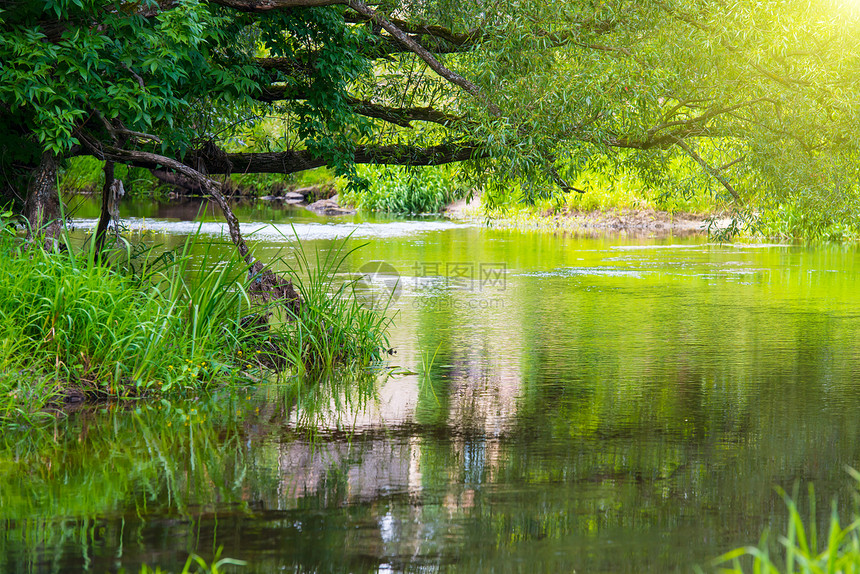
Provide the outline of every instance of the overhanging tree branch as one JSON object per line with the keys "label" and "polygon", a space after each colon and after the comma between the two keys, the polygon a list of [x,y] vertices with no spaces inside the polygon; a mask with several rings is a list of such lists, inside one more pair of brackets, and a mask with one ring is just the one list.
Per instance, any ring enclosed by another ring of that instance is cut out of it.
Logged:
{"label": "overhanging tree branch", "polygon": [[286,280],[270,270],[254,257],[242,236],[238,220],[221,192],[221,184],[199,171],[171,158],[154,153],[136,150],[128,150],[100,143],[85,131],[79,130],[78,137],[93,155],[105,161],[152,167],[162,166],[170,168],[196,182],[213,198],[225,217],[230,237],[242,258],[248,266],[249,277],[253,278],[249,291],[260,296],[265,300],[272,299],[282,300],[293,313],[298,313],[302,300],[299,294],[294,288],[291,280]]}
{"label": "overhanging tree branch", "polygon": [[209,0],[209,2],[215,4],[245,12],[265,12],[278,9],[313,7],[339,5],[346,4],[345,0]]}
{"label": "overhanging tree branch", "polygon": [[[454,46],[462,48],[469,48],[475,46],[482,40],[489,38],[489,34],[481,28],[474,28],[466,32],[458,33],[442,26],[414,24],[404,20],[388,16],[388,20],[405,33],[415,36],[427,36],[441,39]],[[546,39],[550,47],[560,46],[574,39],[581,39],[583,33],[604,34],[615,28],[618,22],[617,20],[595,20],[591,19],[577,22],[571,22],[569,29],[551,32],[539,29],[534,31],[535,36]],[[345,15],[345,22],[357,24],[371,22],[371,18],[365,15]]]}
{"label": "overhanging tree branch", "polygon": [[[473,45],[477,40],[484,36],[484,32],[476,28],[464,33],[457,33],[445,27],[436,25],[417,25],[397,18],[389,17],[389,21],[407,34],[430,36],[442,39],[451,44],[458,46]],[[372,18],[366,15],[345,15],[345,21],[349,23],[358,24],[372,22]]]}
{"label": "overhanging tree branch", "polygon": [[495,103],[491,102],[484,92],[475,84],[462,76],[444,66],[436,57],[405,32],[371,9],[367,7],[365,3],[359,0],[349,0],[347,6],[379,25],[406,47],[420,57],[431,69],[444,78],[458,86],[484,103],[491,114],[496,116],[501,115],[501,110]]}
{"label": "overhanging tree branch", "polygon": [[[488,153],[476,143],[459,143],[422,147],[402,145],[376,146],[356,146],[354,158],[355,163],[363,164],[367,163],[412,166],[432,166],[487,157]],[[327,165],[326,159],[314,156],[307,150],[288,151],[263,153],[232,153],[227,155],[235,173],[277,173],[288,174]]]}
{"label": "overhanging tree branch", "polygon": [[461,119],[460,117],[428,107],[415,107],[407,108],[391,107],[363,100],[352,100],[351,105],[357,114],[378,119],[407,128],[411,128],[411,121],[422,121],[435,123],[445,126],[449,125]]}
{"label": "overhanging tree branch", "polygon": [[[463,118],[427,106],[419,107],[401,107],[387,106],[369,101],[352,98],[349,103],[357,114],[378,119],[407,128],[412,127],[410,121],[423,121],[436,123],[442,125],[449,125]],[[274,85],[267,88],[255,98],[262,102],[290,101],[298,101],[305,100],[308,93],[293,86],[278,86]]]}
{"label": "overhanging tree branch", "polygon": [[691,126],[694,124],[704,124],[710,120],[720,115],[728,114],[739,109],[752,106],[759,103],[766,102],[770,103],[778,108],[778,103],[771,98],[764,97],[724,107],[714,107],[695,117],[682,120],[667,121],[652,128],[648,132],[649,139],[659,132],[672,127],[685,126]]}

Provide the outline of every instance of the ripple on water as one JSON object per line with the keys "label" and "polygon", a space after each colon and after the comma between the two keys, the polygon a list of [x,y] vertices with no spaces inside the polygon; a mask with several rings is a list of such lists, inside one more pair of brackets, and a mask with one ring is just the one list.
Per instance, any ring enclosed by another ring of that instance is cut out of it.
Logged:
{"label": "ripple on water", "polygon": [[541,278],[548,277],[600,276],[619,277],[640,277],[644,274],[640,271],[625,269],[616,269],[605,267],[570,267],[568,268],[560,268],[548,271],[528,272],[524,273],[512,274],[513,276],[530,277],[537,277]]}
{"label": "ripple on water", "polygon": [[[276,224],[251,221],[241,223],[244,236],[254,240],[289,241],[294,239],[296,233],[301,240],[320,240],[340,238],[348,236],[355,238],[389,238],[407,236],[418,233],[442,231],[470,227],[469,223],[457,223],[446,221],[400,221],[384,223],[310,223]],[[226,223],[218,222],[193,222],[135,218],[129,218],[122,221],[126,229],[138,232],[143,231],[180,234],[192,234],[197,233],[210,236],[225,236],[229,233]],[[74,227],[80,229],[94,229],[97,224],[97,219],[77,219],[73,221]]]}

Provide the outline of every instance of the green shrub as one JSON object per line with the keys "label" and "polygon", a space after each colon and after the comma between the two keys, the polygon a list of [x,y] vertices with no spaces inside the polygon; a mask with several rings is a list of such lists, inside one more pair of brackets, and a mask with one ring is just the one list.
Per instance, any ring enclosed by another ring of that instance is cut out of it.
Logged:
{"label": "green shrub", "polygon": [[395,166],[376,166],[364,165],[357,168],[359,176],[368,181],[368,188],[361,190],[348,190],[341,195],[342,203],[354,205],[361,210],[382,212],[412,214],[427,213],[438,213],[451,202],[466,195],[466,190],[457,185],[457,169],[449,166],[406,169]]}

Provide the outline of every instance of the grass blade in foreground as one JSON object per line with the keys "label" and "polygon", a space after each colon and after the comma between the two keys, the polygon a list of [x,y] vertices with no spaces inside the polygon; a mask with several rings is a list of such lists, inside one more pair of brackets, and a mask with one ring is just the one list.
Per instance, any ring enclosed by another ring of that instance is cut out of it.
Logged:
{"label": "grass blade in foreground", "polygon": [[[789,520],[786,535],[777,539],[784,551],[774,556],[770,551],[766,534],[758,547],[743,547],[730,551],[714,560],[713,565],[717,571],[734,574],[752,573],[757,574],[837,574],[860,573],[860,518],[856,517],[845,529],[841,526],[835,502],[833,503],[826,545],[819,549],[816,524],[815,497],[814,488],[809,485],[810,515],[808,525],[805,524],[795,501],[796,496],[789,497],[783,490],[779,490],[788,508]],[[850,468],[851,475],[860,483],[860,473]]]}

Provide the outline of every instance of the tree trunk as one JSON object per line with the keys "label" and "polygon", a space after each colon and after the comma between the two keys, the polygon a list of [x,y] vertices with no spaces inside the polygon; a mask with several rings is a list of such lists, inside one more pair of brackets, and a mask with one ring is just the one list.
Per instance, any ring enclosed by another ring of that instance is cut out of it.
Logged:
{"label": "tree trunk", "polygon": [[57,179],[59,159],[53,152],[47,151],[42,154],[39,165],[34,171],[28,186],[27,207],[27,215],[29,223],[28,239],[32,240],[37,237],[44,237],[45,246],[52,250],[58,248],[60,233],[62,226],[62,216],[61,201],[57,185]]}
{"label": "tree trunk", "polygon": [[100,260],[104,246],[107,229],[112,219],[116,224],[119,218],[118,204],[120,199],[124,193],[122,182],[114,177],[115,165],[113,161],[107,161],[104,168],[105,180],[102,193],[102,200],[100,216],[95,234],[95,250],[96,258]]}
{"label": "tree trunk", "polygon": [[201,195],[206,193],[202,186],[196,181],[186,176],[181,174],[160,169],[151,169],[150,173],[163,184],[173,186],[174,190],[183,196],[192,194],[197,195]]}

